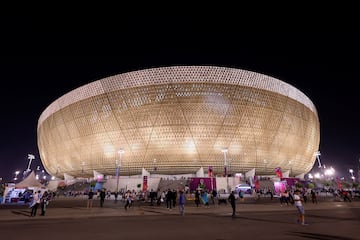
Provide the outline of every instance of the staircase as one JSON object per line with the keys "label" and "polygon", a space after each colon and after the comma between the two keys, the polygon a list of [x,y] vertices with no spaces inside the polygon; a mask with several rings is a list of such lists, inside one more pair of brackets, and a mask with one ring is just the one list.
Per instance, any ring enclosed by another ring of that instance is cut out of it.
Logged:
{"label": "staircase", "polygon": [[189,186],[189,180],[185,179],[175,180],[165,179],[161,179],[158,186],[158,189],[161,193],[162,191],[166,191],[169,189],[173,190],[173,189],[177,190],[186,188],[185,187],[185,186]]}

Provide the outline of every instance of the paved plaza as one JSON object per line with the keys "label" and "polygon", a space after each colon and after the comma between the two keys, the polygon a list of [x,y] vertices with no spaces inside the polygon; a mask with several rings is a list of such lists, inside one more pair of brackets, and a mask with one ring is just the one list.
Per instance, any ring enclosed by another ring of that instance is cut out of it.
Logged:
{"label": "paved plaza", "polygon": [[123,209],[124,203],[107,200],[103,208],[99,208],[99,203],[95,200],[93,209],[86,209],[86,199],[63,198],[54,200],[49,205],[45,216],[29,217],[30,209],[23,206],[0,206],[0,233],[1,239],[23,239],[27,237],[32,239],[40,235],[54,240],[67,238],[72,239],[188,239],[264,239],[336,239],[344,240],[353,239],[360,239],[360,201],[356,199],[351,202],[340,202],[329,199],[321,201],[317,205],[308,202],[305,206],[307,226],[302,226],[297,223],[297,212],[294,206],[281,206],[278,199],[262,199],[258,201],[251,199],[237,203],[237,217],[231,217],[231,209],[230,204],[210,205],[209,209],[202,206],[197,208],[191,200],[187,202],[185,208],[186,216],[180,216],[177,206],[171,210],[163,206],[151,206],[147,203],[138,203],[128,210]]}

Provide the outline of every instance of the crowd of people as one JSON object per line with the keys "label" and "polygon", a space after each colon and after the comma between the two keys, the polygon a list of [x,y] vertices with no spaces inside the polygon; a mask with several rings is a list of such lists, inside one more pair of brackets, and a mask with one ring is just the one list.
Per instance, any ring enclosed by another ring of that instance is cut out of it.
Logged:
{"label": "crowd of people", "polygon": [[[91,209],[95,198],[99,200],[99,206],[104,208],[105,199],[111,199],[114,194],[114,203],[123,202],[124,209],[127,210],[131,208],[135,202],[147,203],[151,206],[165,207],[170,211],[174,209],[178,206],[179,214],[185,216],[185,203],[187,202],[191,204],[192,200],[196,207],[210,208],[210,204],[219,204],[224,200],[230,203],[232,216],[236,217],[236,206],[238,201],[243,202],[245,198],[245,194],[242,190],[238,192],[232,191],[226,199],[220,199],[216,189],[210,190],[199,188],[191,192],[189,188],[174,190],[176,189],[158,190],[143,191],[127,190],[128,191],[121,190],[115,193],[112,193],[104,188],[94,191],[91,187],[83,193],[87,196],[87,201],[86,208]],[[292,205],[296,207],[299,215],[299,223],[306,226],[305,217],[305,212],[304,205],[309,201],[314,204],[318,204],[318,192],[312,189],[304,189],[290,188],[279,193],[280,206],[285,206]],[[28,203],[31,209],[30,216],[36,217],[39,206],[41,209],[40,217],[45,215],[48,204],[56,197],[56,192],[44,191],[39,190],[33,193]],[[251,194],[247,193],[249,197],[253,196],[255,200],[259,200],[261,196],[270,196],[271,201],[275,195],[272,189],[264,189],[261,191],[253,189]],[[352,195],[348,191],[340,189],[334,192],[334,196],[342,201],[346,201],[351,202]],[[69,196],[78,196],[69,194]]]}

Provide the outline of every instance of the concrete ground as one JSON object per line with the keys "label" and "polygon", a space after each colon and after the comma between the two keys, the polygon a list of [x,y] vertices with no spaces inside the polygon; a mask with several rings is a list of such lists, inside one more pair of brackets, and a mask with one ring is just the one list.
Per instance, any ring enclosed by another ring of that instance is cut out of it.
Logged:
{"label": "concrete ground", "polygon": [[256,201],[252,199],[237,203],[237,217],[231,217],[231,209],[230,204],[210,205],[209,209],[203,206],[196,207],[192,201],[187,202],[185,208],[185,216],[180,216],[178,206],[171,210],[163,206],[151,206],[147,203],[137,203],[131,208],[125,211],[123,201],[115,204],[113,200],[106,200],[103,208],[99,208],[99,201],[95,200],[93,209],[86,209],[86,199],[61,198],[52,201],[49,205],[45,216],[29,217],[30,209],[25,206],[7,205],[0,205],[0,233],[1,239],[32,239],[39,235],[52,239],[118,239],[204,239],[239,239],[243,238],[260,239],[333,239],[347,240],[352,239],[360,239],[360,202],[357,198],[351,202],[339,202],[329,198],[320,200],[319,204],[305,203],[307,227],[297,224],[297,209],[293,206],[281,206],[278,199],[271,201],[267,198]]}

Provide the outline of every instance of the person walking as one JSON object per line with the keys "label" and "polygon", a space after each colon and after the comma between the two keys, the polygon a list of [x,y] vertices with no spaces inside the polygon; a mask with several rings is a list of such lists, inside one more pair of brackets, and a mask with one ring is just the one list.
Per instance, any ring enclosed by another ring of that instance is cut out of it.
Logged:
{"label": "person walking", "polygon": [[176,205],[177,195],[177,191],[174,189],[173,188],[172,195],[172,205],[174,209]]}
{"label": "person walking", "polygon": [[46,208],[50,200],[50,194],[46,191],[45,191],[41,198],[40,202],[41,208],[41,214],[39,215],[44,216],[45,216]]}
{"label": "person walking", "polygon": [[316,193],[312,188],[310,195],[311,193],[311,199],[313,204],[317,204],[317,198]]}
{"label": "person walking", "polygon": [[33,196],[33,200],[31,206],[31,210],[30,217],[35,217],[37,212],[37,210],[40,204],[41,198],[41,192],[39,189]]}
{"label": "person walking", "polygon": [[114,203],[116,204],[118,200],[118,197],[119,193],[120,192],[116,191],[114,193]]}
{"label": "person walking", "polygon": [[232,209],[232,217],[235,217],[236,209],[236,205],[235,200],[236,200],[235,196],[234,191],[232,191],[229,196],[228,199],[229,203],[230,202]]}
{"label": "person walking", "polygon": [[100,193],[100,207],[103,207],[106,195],[105,190],[104,188],[103,188]]}
{"label": "person walking", "polygon": [[215,200],[217,197],[217,192],[215,188],[214,188],[211,193],[211,198],[213,205],[215,204]]}
{"label": "person walking", "polygon": [[307,225],[309,224],[305,223],[305,211],[302,203],[303,201],[300,194],[301,194],[300,190],[295,190],[294,195],[294,204],[298,210],[299,216],[298,222],[302,224],[303,225]]}
{"label": "person walking", "polygon": [[171,210],[172,208],[172,201],[173,191],[172,193],[171,189],[168,189],[167,193],[166,194],[166,203],[167,209]]}
{"label": "person walking", "polygon": [[199,206],[200,202],[200,194],[199,190],[196,190],[195,195],[195,203],[197,207]]}
{"label": "person walking", "polygon": [[124,208],[126,210],[131,207],[132,203],[132,196],[130,191],[129,189],[125,195],[126,202]]}
{"label": "person walking", "polygon": [[209,208],[208,195],[207,191],[203,190],[201,193],[201,198],[203,203],[205,207],[205,208]]}
{"label": "person walking", "polygon": [[94,193],[92,189],[90,187],[89,193],[88,191],[88,195],[87,208],[92,208],[93,204],[93,199]]}
{"label": "person walking", "polygon": [[179,211],[181,216],[184,216],[185,206],[185,195],[182,189],[181,191],[180,189],[179,194]]}
{"label": "person walking", "polygon": [[155,197],[156,199],[156,194],[152,188],[149,195],[150,199],[150,206],[151,206],[155,205],[153,204],[154,202]]}

